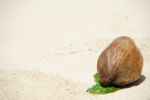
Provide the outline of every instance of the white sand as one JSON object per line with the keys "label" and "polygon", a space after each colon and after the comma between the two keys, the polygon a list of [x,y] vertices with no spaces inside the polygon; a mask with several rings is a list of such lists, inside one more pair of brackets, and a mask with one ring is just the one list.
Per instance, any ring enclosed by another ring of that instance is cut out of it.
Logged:
{"label": "white sand", "polygon": [[[114,0],[110,1],[106,0],[94,0],[89,1],[85,0],[77,0],[73,1],[67,0],[57,0],[53,1],[47,0],[25,0],[27,1],[20,0],[8,1],[0,0],[0,65],[0,100],[108,100],[112,99],[117,100],[150,100],[150,89],[149,85],[150,81],[150,59],[149,61],[150,53],[150,10],[149,1],[143,0],[124,0],[126,1]],[[86,92],[86,89],[95,83],[93,83],[92,75],[96,72],[96,65],[98,56],[107,45],[115,38],[122,35],[129,36],[133,38],[138,46],[141,50],[144,58],[144,65],[142,75],[145,76],[145,80],[139,85],[124,89],[108,95],[92,95]]]}

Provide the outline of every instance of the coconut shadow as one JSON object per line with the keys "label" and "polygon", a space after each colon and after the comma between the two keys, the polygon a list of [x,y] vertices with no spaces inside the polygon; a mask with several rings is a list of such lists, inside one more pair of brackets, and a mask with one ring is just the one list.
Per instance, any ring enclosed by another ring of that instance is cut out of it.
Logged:
{"label": "coconut shadow", "polygon": [[144,82],[146,78],[144,75],[140,75],[142,76],[136,81],[129,85],[122,87],[122,89],[130,88],[134,86],[137,86]]}

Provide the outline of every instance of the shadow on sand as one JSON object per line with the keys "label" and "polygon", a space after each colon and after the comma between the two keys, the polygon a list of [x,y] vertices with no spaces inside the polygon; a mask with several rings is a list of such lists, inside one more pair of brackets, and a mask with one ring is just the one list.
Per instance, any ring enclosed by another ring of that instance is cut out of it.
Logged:
{"label": "shadow on sand", "polygon": [[144,82],[144,80],[147,78],[143,75],[141,75],[140,79],[139,79],[133,83],[124,87],[123,88],[123,89],[130,88],[130,87],[137,86]]}

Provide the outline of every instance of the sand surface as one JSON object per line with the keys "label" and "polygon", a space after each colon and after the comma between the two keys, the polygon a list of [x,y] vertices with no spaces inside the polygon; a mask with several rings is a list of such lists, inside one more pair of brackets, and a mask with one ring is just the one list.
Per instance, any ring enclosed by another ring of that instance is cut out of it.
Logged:
{"label": "sand surface", "polygon": [[[0,72],[0,100],[111,100],[150,100],[150,61],[150,8],[148,0],[126,0],[122,1],[118,0],[113,1],[107,0],[74,0],[76,1],[70,0],[25,0],[27,1],[19,0],[0,0]],[[107,95],[93,95],[86,92],[87,88],[94,84],[92,75],[96,72],[96,64],[99,55],[104,49],[113,39],[122,35],[129,36],[133,38],[137,46],[140,48],[144,58],[144,65],[140,82],[132,86]]]}

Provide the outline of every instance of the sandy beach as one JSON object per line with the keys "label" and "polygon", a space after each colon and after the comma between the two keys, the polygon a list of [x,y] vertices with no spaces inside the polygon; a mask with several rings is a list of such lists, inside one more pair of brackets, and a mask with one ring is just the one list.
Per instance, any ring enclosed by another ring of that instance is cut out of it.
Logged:
{"label": "sandy beach", "polygon": [[[100,0],[89,1],[83,0],[55,0],[57,1],[39,0],[0,0],[0,66],[0,100],[111,100],[150,100],[150,86],[149,88],[150,80],[150,30],[150,9],[148,0],[136,0],[138,1],[130,0],[123,1],[115,0],[116,1]],[[93,79],[93,75],[96,71],[97,60],[100,54],[113,40],[120,36],[128,36],[132,38],[140,49],[144,58],[144,64],[142,72],[142,77],[139,83],[110,94],[104,95],[93,95],[86,92],[87,88],[94,84]]]}

